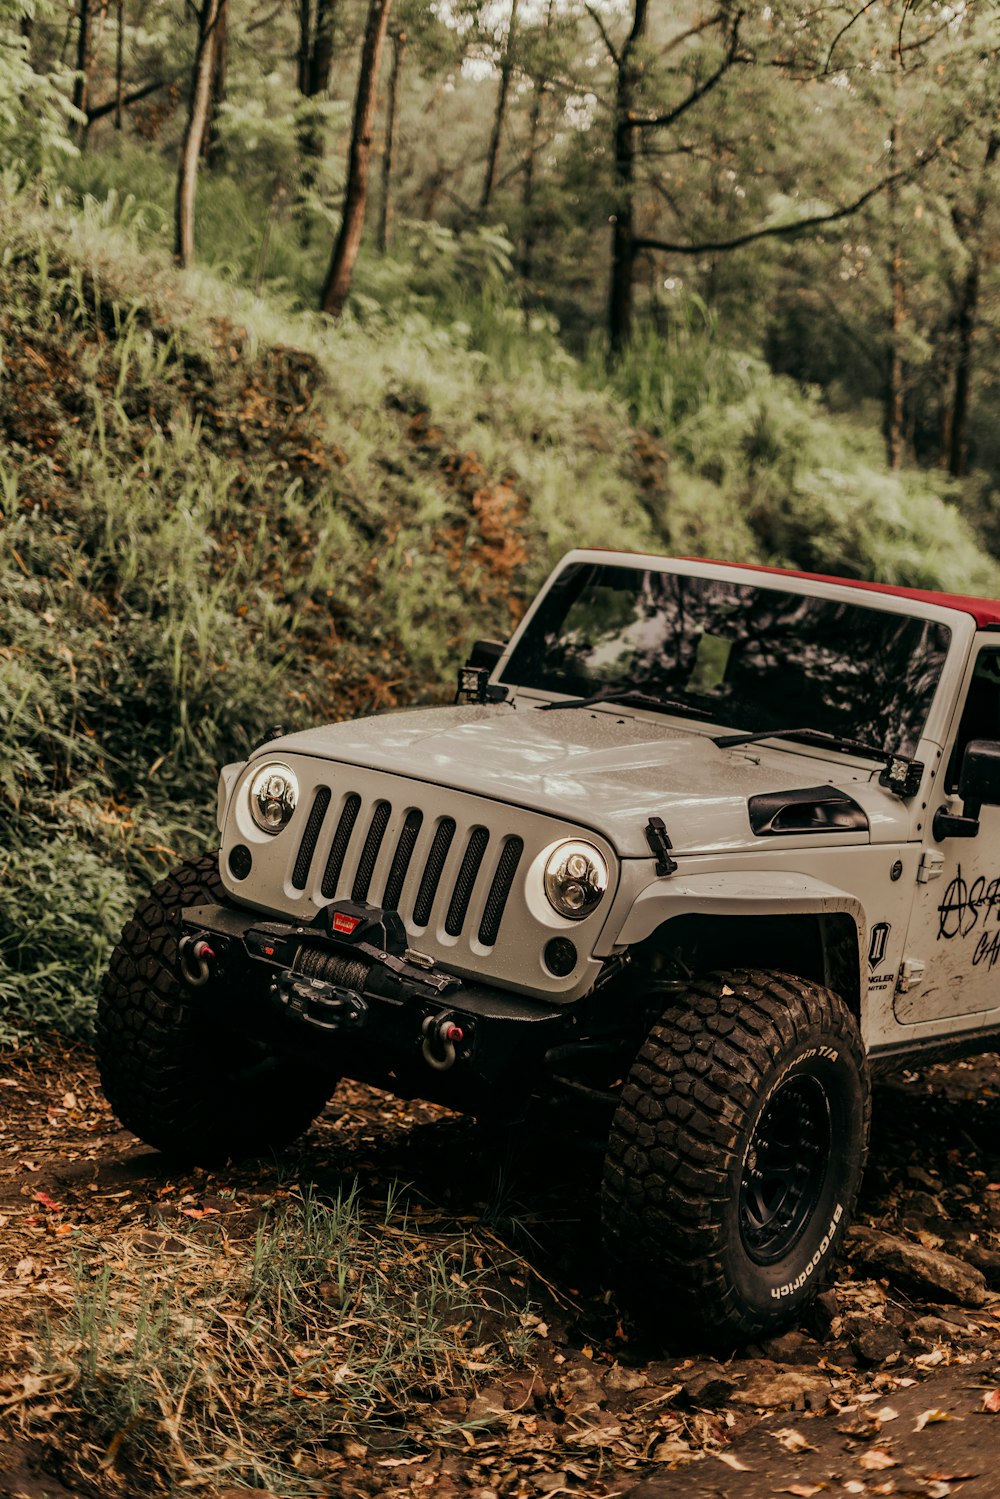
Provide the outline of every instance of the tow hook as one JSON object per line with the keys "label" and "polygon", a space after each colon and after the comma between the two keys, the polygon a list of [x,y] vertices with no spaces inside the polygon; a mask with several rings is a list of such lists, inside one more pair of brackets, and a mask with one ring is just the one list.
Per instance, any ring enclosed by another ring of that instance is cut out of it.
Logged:
{"label": "tow hook", "polygon": [[451,1012],[443,1011],[436,1015],[426,1015],[421,1027],[423,1038],[421,1050],[426,1063],[435,1070],[446,1071],[454,1065],[456,1058],[456,1043],[460,1043],[464,1038],[464,1031],[455,1021]]}
{"label": "tow hook", "polygon": [[215,951],[204,938],[196,935],[183,937],[178,945],[178,957],[181,974],[187,984],[192,987],[202,987],[210,978],[210,963],[216,956]]}

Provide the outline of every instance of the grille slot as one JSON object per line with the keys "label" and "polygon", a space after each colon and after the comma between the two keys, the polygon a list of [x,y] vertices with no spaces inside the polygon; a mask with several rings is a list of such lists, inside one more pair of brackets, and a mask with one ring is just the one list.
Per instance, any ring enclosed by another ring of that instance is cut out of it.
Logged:
{"label": "grille slot", "polygon": [[292,886],[299,890],[305,889],[312,861],[320,833],[331,799],[331,790],[322,786],[317,789],[297,854],[292,875]]}
{"label": "grille slot", "polygon": [[449,850],[456,831],[456,824],[454,818],[446,817],[441,820],[435,834],[421,881],[413,913],[413,919],[416,925],[424,928],[428,924],[440,880]]}
{"label": "grille slot", "polygon": [[328,857],[321,887],[323,897],[329,899],[335,895],[345,857],[362,803],[361,797],[356,793],[351,793],[346,799]]}
{"label": "grille slot", "polygon": [[517,836],[510,836],[505,841],[487,899],[478,933],[479,940],[483,945],[492,946],[497,940],[503,915],[524,848],[523,840]]}
{"label": "grille slot", "polygon": [[366,901],[379,852],[391,814],[391,804],[383,800],[376,802],[353,884],[352,897],[353,901]]}
{"label": "grille slot", "polygon": [[423,819],[423,813],[418,810],[411,810],[407,815],[399,837],[381,903],[385,910],[397,910],[403,886]]}
{"label": "grille slot", "polygon": [[483,827],[475,827],[471,834],[454,889],[445,924],[445,932],[455,938],[461,935],[474,887],[490,837],[489,831]]}

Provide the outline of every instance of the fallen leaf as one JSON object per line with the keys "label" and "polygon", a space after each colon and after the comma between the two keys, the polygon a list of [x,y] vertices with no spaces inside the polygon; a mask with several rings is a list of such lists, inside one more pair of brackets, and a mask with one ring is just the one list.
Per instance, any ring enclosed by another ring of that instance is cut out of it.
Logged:
{"label": "fallen leaf", "polygon": [[811,1486],[794,1484],[775,1492],[782,1494],[796,1495],[796,1499],[813,1499],[813,1497],[821,1492],[821,1486]]}
{"label": "fallen leaf", "polygon": [[736,1471],[753,1471],[732,1454],[716,1451],[714,1451],[710,1454]]}
{"label": "fallen leaf", "polygon": [[899,1418],[899,1412],[890,1406],[885,1406],[876,1413],[876,1419],[881,1422],[890,1422]]}
{"label": "fallen leaf", "polygon": [[982,1411],[990,1413],[996,1413],[1000,1412],[1000,1389],[994,1389],[984,1394],[982,1402]]}
{"label": "fallen leaf", "polygon": [[56,1212],[60,1212],[63,1210],[62,1205],[53,1200],[48,1194],[43,1191],[38,1191],[33,1196],[32,1200],[39,1203],[51,1211]]}
{"label": "fallen leaf", "polygon": [[212,1207],[202,1209],[190,1207],[192,1208],[182,1208],[179,1210],[181,1215],[197,1220],[213,1214],[218,1215],[219,1209]]}
{"label": "fallen leaf", "polygon": [[792,1452],[817,1450],[815,1446],[807,1441],[801,1432],[793,1428],[784,1428],[770,1433],[780,1444],[786,1450]]}
{"label": "fallen leaf", "polygon": [[915,1424],[914,1431],[919,1432],[927,1425],[953,1420],[961,1420],[961,1417],[956,1417],[945,1411],[938,1408],[931,1408],[921,1413]]}
{"label": "fallen leaf", "polygon": [[881,1471],[898,1465],[898,1460],[882,1448],[874,1448],[860,1455],[858,1461],[860,1466],[869,1471]]}

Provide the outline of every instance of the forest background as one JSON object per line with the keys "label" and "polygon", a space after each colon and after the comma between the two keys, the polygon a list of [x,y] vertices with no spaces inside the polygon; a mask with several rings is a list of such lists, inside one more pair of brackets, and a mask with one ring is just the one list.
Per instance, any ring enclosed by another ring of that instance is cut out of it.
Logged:
{"label": "forest background", "polygon": [[472,637],[506,635],[554,558],[579,541],[776,563],[969,591],[1000,592],[998,180],[1000,12],[993,0],[853,0],[849,3],[610,0],[0,0],[0,488],[5,544],[0,562],[0,721],[4,728],[0,975],[4,1035],[15,1036],[20,1013],[86,1030],[96,984],[136,888],[211,839],[214,773],[277,721],[287,726],[445,695]]}

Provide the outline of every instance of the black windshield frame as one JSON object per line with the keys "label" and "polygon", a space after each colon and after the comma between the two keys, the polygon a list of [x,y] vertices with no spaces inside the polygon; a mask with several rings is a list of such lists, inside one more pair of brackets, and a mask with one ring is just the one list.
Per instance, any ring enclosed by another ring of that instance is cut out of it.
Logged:
{"label": "black windshield frame", "polygon": [[702,723],[707,709],[718,726],[761,732],[797,723],[843,738],[869,742],[894,755],[912,755],[923,732],[950,646],[951,632],[946,624],[909,613],[751,583],[611,563],[575,562],[558,573],[516,645],[499,679],[506,686],[581,698],[630,689],[654,697],[660,694],[690,707],[692,719]]}

